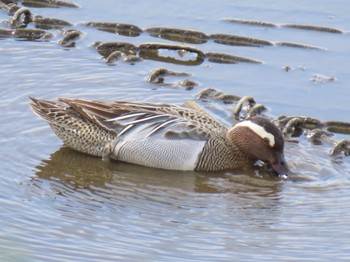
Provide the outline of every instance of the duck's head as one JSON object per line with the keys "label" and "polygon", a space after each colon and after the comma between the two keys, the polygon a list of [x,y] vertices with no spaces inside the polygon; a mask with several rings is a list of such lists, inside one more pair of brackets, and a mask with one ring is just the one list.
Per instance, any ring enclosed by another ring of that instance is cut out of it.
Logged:
{"label": "duck's head", "polygon": [[272,167],[273,170],[281,176],[288,176],[288,167],[284,157],[284,140],[281,132],[275,124],[265,118],[259,117],[252,117],[237,124],[228,131],[227,139],[237,147],[252,160],[260,160],[265,162]]}

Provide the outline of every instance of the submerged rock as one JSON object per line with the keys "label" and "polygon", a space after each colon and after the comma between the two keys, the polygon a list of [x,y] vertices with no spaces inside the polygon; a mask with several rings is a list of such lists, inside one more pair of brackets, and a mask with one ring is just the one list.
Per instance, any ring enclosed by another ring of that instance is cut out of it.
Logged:
{"label": "submerged rock", "polygon": [[59,19],[51,18],[46,18],[40,15],[34,15],[33,17],[33,21],[36,28],[45,29],[56,29],[71,26],[73,26],[73,24],[67,21]]}
{"label": "submerged rock", "polygon": [[319,74],[314,74],[310,80],[317,83],[323,84],[323,83],[336,81],[336,78],[334,76],[330,76]]}
{"label": "submerged rock", "polygon": [[322,140],[327,137],[330,137],[334,135],[332,133],[322,129],[317,128],[312,130],[307,134],[307,138],[309,139],[312,144],[316,145],[320,145],[324,142]]}
{"label": "submerged rock", "polygon": [[235,101],[239,101],[241,98],[241,97],[234,95],[230,94],[226,94],[214,88],[209,87],[204,89],[197,95],[197,99],[204,101],[216,100],[220,100],[224,102],[226,104],[231,104],[235,102]]}
{"label": "submerged rock", "polygon": [[[179,45],[158,43],[146,43],[139,46],[140,51],[139,55],[143,58],[157,61],[161,61],[175,64],[188,65],[197,65],[201,64],[204,60],[205,56],[203,52],[196,48],[188,46],[183,45]],[[167,51],[169,52],[162,52]]]}
{"label": "submerged rock", "polygon": [[184,76],[190,76],[190,74],[185,72],[179,72],[171,71],[165,68],[159,68],[154,70],[153,70],[147,80],[151,83],[154,84],[165,86],[183,87],[187,90],[192,90],[194,87],[198,85],[195,81],[188,79],[176,82],[166,82],[164,77],[171,76],[179,77]]}
{"label": "submerged rock", "polygon": [[324,50],[322,51],[326,50],[325,48],[314,46],[302,44],[289,42],[278,42],[274,44],[278,46],[292,47],[297,48],[309,49],[320,50]]}
{"label": "submerged rock", "polygon": [[80,37],[82,33],[80,31],[73,29],[72,30],[68,30],[63,32],[63,36],[64,35],[63,39],[59,41],[59,44],[65,47],[75,47],[76,43],[76,40]]}
{"label": "submerged rock", "polygon": [[283,24],[280,26],[284,27],[297,29],[308,30],[321,32],[334,33],[343,33],[343,31],[339,29],[327,27],[319,26],[306,25],[298,24]]}
{"label": "submerged rock", "polygon": [[345,134],[350,134],[350,124],[349,122],[335,121],[327,121],[324,123],[327,128],[328,131],[336,133]]}
{"label": "submerged rock", "polygon": [[343,139],[335,144],[334,148],[331,150],[330,155],[333,156],[339,156],[340,154],[344,154],[345,156],[349,156],[350,154],[350,140],[346,139]]}
{"label": "submerged rock", "polygon": [[32,14],[30,10],[26,8],[19,8],[13,15],[11,19],[10,20],[10,26],[13,28],[22,28],[26,27],[29,23],[33,21],[33,19]]}
{"label": "submerged rock", "polygon": [[66,7],[77,8],[80,6],[76,4],[75,3],[61,0],[22,0],[22,3],[24,6],[42,8],[55,8]]}
{"label": "submerged rock", "polygon": [[149,33],[151,36],[179,42],[183,42],[195,44],[201,44],[206,43],[209,38],[207,35],[202,32],[194,30],[190,30],[171,28],[167,28],[158,27],[154,28],[150,28],[145,30],[145,32]]}
{"label": "submerged rock", "polygon": [[0,1],[0,9],[7,13],[7,14],[13,16],[15,12],[21,8],[21,7],[16,4],[15,2],[13,3],[11,3],[5,4],[4,1]]}
{"label": "submerged rock", "polygon": [[214,34],[210,35],[210,37],[214,42],[227,45],[238,46],[245,46],[258,47],[269,46],[273,45],[271,42],[264,40],[254,38],[225,34]]}
{"label": "submerged rock", "polygon": [[94,22],[93,22],[82,23],[86,26],[95,28],[99,30],[108,32],[115,33],[125,36],[130,36],[134,37],[138,36],[143,32],[142,29],[137,26],[129,24],[117,23]]}
{"label": "submerged rock", "polygon": [[156,84],[163,82],[165,76],[189,76],[190,74],[183,72],[179,72],[171,71],[165,68],[158,68],[154,70],[153,70],[150,75],[148,79],[148,82]]}
{"label": "submerged rock", "polygon": [[232,18],[228,18],[223,20],[232,23],[244,24],[251,25],[267,27],[276,27],[279,25],[273,23],[260,21],[250,20],[236,19]]}
{"label": "submerged rock", "polygon": [[53,34],[44,30],[36,29],[16,28],[18,29],[0,29],[0,37],[11,37],[20,38],[28,40],[48,39],[53,37]]}
{"label": "submerged rock", "polygon": [[108,58],[113,52],[118,51],[122,52],[128,55],[133,55],[137,53],[138,51],[138,47],[130,43],[124,42],[106,42],[104,43],[98,42],[93,45],[97,50],[100,54],[106,58]]}
{"label": "submerged rock", "polygon": [[221,53],[219,53],[209,52],[205,54],[208,61],[218,63],[231,64],[242,63],[240,62],[247,63],[258,64],[262,64],[262,62],[257,60],[252,59],[243,57],[230,55]]}

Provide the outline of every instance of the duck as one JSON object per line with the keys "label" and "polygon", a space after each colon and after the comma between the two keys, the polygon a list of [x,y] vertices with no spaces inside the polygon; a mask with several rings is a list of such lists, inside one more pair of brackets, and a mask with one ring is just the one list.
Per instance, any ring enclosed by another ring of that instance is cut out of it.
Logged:
{"label": "duck", "polygon": [[204,110],[187,106],[168,104],[145,103],[121,101],[104,102],[100,101],[70,98],[62,98],[52,101],[31,98],[31,110],[41,118],[47,121],[54,132],[64,143],[68,147],[84,153],[105,159],[112,159],[148,167],[172,170],[193,171],[219,171],[243,169],[253,165],[258,161],[266,163],[269,168],[279,176],[287,176],[289,171],[284,155],[284,139],[282,133],[274,123],[265,117],[255,116],[243,120],[230,127],[216,119]]}

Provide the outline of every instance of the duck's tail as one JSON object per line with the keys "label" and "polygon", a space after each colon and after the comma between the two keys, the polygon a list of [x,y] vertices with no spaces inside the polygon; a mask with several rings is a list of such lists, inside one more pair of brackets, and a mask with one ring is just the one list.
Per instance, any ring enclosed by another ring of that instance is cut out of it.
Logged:
{"label": "duck's tail", "polygon": [[45,120],[51,124],[57,124],[60,120],[62,121],[66,116],[68,107],[62,103],[52,101],[42,100],[37,99],[32,97],[29,97],[32,101],[30,105],[33,112],[41,118]]}
{"label": "duck's tail", "polygon": [[41,100],[30,97],[31,101],[31,107],[34,113],[48,122],[53,130],[60,139],[62,139],[65,145],[78,151],[90,154],[96,156],[105,156],[109,151],[107,145],[113,140],[113,136],[110,132],[98,127],[91,122],[87,120],[70,106],[62,102]]}

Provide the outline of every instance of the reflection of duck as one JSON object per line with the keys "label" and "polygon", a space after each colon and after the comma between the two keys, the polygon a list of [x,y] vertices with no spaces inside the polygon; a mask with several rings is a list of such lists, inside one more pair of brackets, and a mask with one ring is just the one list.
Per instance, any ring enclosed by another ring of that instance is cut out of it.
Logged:
{"label": "reflection of duck", "polygon": [[[158,183],[165,186],[169,184],[170,187],[174,183],[193,185],[192,181],[196,173],[190,171],[187,175],[182,175],[183,172],[150,168],[119,162],[117,164],[107,161],[101,161],[94,157],[77,152],[66,147],[63,147],[52,154],[49,160],[43,160],[41,165],[37,166],[38,171],[37,173],[38,177],[53,180],[58,180],[64,184],[71,184],[78,188],[103,187],[115,181],[125,182],[125,174],[127,174],[127,183],[138,185],[136,184]],[[177,179],[173,179],[175,175]]]}
{"label": "reflection of duck", "polygon": [[244,193],[262,196],[270,195],[276,195],[280,190],[280,182],[273,179],[263,179],[256,177],[253,170],[247,170],[244,175],[237,174],[233,175],[225,173],[216,173],[212,174],[197,172],[184,172],[151,168],[119,162],[115,163],[100,160],[94,157],[77,152],[66,147],[63,147],[52,154],[48,160],[43,160],[41,164],[36,167],[37,170],[36,175],[41,179],[50,180],[60,183],[72,190],[87,189],[92,192],[115,187],[140,189],[145,188],[154,187],[184,190],[188,192],[214,193],[225,192],[231,192]]}
{"label": "reflection of duck", "polygon": [[221,123],[202,110],[197,110],[174,105],[120,102],[104,102],[62,98],[55,102],[33,99],[32,106],[33,111],[48,122],[57,135],[64,141],[67,146],[82,152],[97,156],[108,157],[126,162],[152,167],[175,170],[215,171],[240,168],[250,166],[255,160],[267,161],[277,173],[285,175],[288,169],[283,156],[284,141],[281,133],[275,125],[265,118],[255,117],[237,124],[229,129]]}

